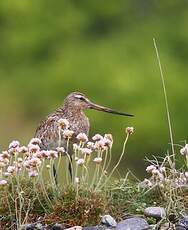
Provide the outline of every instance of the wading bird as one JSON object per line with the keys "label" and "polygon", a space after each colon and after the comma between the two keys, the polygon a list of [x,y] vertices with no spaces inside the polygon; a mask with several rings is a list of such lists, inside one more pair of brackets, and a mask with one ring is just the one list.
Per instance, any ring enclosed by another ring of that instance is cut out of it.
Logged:
{"label": "wading bird", "polygon": [[[115,110],[105,107],[92,103],[85,95],[79,92],[73,92],[66,97],[64,101],[64,105],[59,108],[53,113],[47,116],[47,118],[40,123],[36,131],[35,137],[39,138],[42,142],[41,149],[47,150],[52,149],[56,149],[59,144],[59,134],[58,123],[59,119],[67,119],[69,123],[69,129],[74,132],[72,140],[76,143],[76,136],[80,133],[84,133],[88,136],[90,125],[89,120],[84,113],[83,110],[90,109],[101,111],[114,114],[126,116],[134,116],[127,113],[115,111]],[[61,146],[66,147],[66,141],[62,140]],[[71,165],[69,163],[69,169],[71,177],[72,177]],[[54,171],[54,172],[56,176],[56,171]],[[70,156],[71,158],[71,154],[69,152]]]}

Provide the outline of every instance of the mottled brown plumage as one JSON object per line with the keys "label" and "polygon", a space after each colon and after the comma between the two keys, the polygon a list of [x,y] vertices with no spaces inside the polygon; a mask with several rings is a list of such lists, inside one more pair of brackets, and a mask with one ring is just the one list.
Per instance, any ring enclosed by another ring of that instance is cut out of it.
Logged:
{"label": "mottled brown plumage", "polygon": [[[42,143],[41,148],[44,149],[54,149],[58,147],[59,136],[58,133],[58,120],[62,118],[68,120],[70,125],[69,129],[73,131],[74,131],[73,141],[74,141],[76,136],[80,133],[84,133],[88,135],[89,133],[90,123],[89,125],[89,120],[84,113],[83,110],[88,109],[92,109],[100,111],[127,116],[134,116],[129,114],[115,111],[111,109],[97,105],[93,103],[83,94],[79,92],[73,92],[66,97],[64,101],[64,105],[56,110],[55,112],[49,115],[46,119],[41,122],[36,131],[35,137],[41,139]],[[62,144],[65,148],[65,145],[63,141]]]}

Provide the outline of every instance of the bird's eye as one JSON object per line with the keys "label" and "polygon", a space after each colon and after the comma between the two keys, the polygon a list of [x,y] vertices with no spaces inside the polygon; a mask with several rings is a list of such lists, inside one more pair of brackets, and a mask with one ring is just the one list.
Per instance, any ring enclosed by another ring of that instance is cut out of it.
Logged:
{"label": "bird's eye", "polygon": [[81,100],[84,101],[85,101],[85,98],[83,96],[79,95],[75,95],[76,98]]}
{"label": "bird's eye", "polygon": [[85,101],[85,98],[83,97],[78,98],[83,101]]}

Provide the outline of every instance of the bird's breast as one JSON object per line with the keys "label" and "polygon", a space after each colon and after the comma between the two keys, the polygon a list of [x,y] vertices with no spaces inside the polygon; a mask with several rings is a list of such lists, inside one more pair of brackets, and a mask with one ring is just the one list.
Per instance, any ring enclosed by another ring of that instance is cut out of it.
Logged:
{"label": "bird's breast", "polygon": [[80,133],[86,133],[84,134],[89,135],[89,126],[90,128],[89,120],[85,115],[81,114],[81,115],[76,116],[72,119],[69,119],[70,126],[70,130],[74,131],[75,136],[76,136]]}

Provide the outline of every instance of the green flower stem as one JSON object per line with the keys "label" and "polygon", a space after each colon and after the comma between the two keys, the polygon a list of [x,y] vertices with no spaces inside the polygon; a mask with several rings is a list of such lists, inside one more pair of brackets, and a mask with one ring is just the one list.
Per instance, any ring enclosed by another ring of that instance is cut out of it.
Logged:
{"label": "green flower stem", "polygon": [[116,164],[107,178],[102,186],[106,185],[107,183],[110,179],[116,169],[119,165],[122,159],[125,152],[125,148],[129,137],[129,135],[128,133],[124,142],[122,152],[117,163]]}

